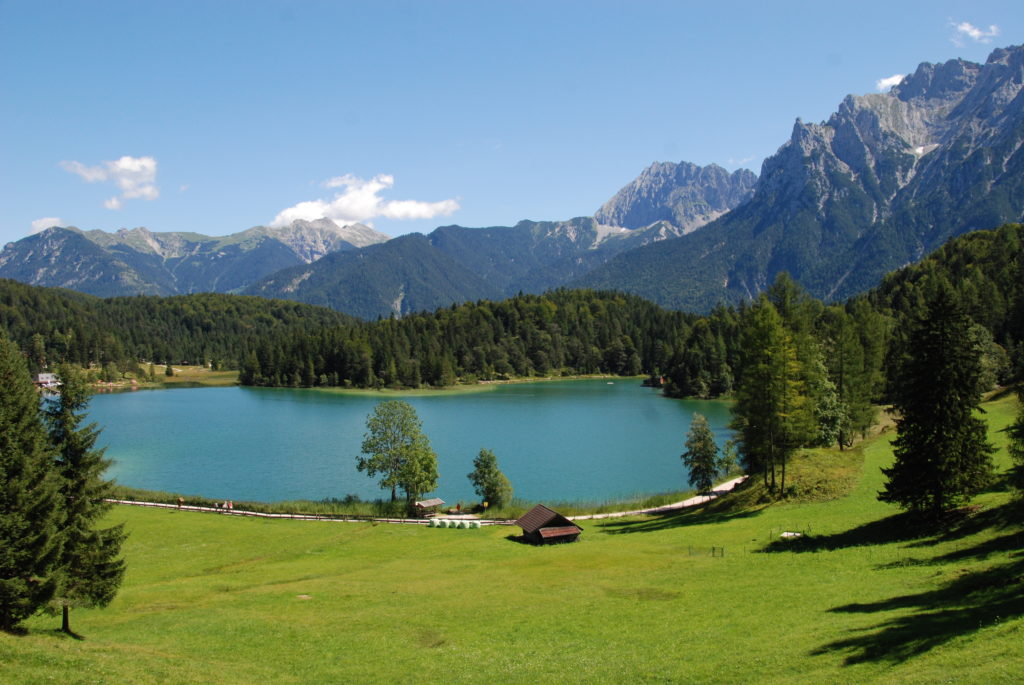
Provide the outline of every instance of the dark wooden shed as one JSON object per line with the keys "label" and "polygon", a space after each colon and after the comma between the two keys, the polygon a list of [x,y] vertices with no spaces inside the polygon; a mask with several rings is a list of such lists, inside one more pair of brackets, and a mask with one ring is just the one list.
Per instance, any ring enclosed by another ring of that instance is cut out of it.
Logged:
{"label": "dark wooden shed", "polygon": [[538,504],[514,523],[523,529],[523,537],[528,541],[535,544],[543,544],[575,541],[583,530],[566,517],[546,507]]}

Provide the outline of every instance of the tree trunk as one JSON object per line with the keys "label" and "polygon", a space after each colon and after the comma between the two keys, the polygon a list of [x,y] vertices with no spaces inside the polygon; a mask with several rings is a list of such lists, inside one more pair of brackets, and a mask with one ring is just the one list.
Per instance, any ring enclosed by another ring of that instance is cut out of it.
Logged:
{"label": "tree trunk", "polygon": [[781,481],[781,488],[780,492],[783,497],[785,497],[786,490],[785,489],[786,473],[787,457],[787,453],[783,451],[782,458]]}
{"label": "tree trunk", "polygon": [[70,628],[69,615],[70,607],[66,603],[62,605],[62,625],[61,629],[63,633],[69,634],[73,634]]}

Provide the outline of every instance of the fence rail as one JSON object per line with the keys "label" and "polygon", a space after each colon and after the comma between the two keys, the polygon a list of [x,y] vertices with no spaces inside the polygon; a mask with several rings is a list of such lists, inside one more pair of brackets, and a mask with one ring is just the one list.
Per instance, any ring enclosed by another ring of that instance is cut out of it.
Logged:
{"label": "fence rail", "polygon": [[[338,522],[369,522],[417,525],[428,525],[429,519],[397,517],[381,517],[359,514],[311,514],[289,513],[271,513],[246,510],[152,502],[118,499],[105,499],[110,503],[133,506],[137,506],[233,516],[278,519]],[[466,518],[479,522],[482,526],[491,525],[513,525],[511,520]],[[453,517],[437,517],[441,518],[455,518]]]}

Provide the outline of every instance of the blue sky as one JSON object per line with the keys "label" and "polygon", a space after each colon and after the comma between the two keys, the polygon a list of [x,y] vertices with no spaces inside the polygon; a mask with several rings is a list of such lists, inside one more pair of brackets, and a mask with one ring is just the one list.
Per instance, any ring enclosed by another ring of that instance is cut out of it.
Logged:
{"label": "blue sky", "polygon": [[156,2],[0,0],[0,244],[20,238],[49,220],[86,229],[148,228],[220,235],[318,213],[368,223],[391,236],[453,223],[468,226],[508,225],[522,219],[555,220],[590,214],[653,161],[688,161],[754,170],[789,137],[794,120],[824,121],[847,93],[876,92],[878,80],[956,57],[983,62],[993,48],[1024,42],[1024,3],[1014,2],[624,2],[549,0],[541,2],[342,2],[235,0]]}

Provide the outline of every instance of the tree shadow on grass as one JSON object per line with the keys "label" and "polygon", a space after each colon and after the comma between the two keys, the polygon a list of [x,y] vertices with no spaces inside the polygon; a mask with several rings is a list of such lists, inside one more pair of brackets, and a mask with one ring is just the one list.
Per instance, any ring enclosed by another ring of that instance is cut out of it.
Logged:
{"label": "tree shadow on grass", "polygon": [[829,551],[851,547],[879,545],[916,540],[934,533],[938,529],[922,526],[918,517],[908,513],[900,513],[881,519],[869,522],[842,532],[828,535],[807,535],[797,538],[773,541],[765,547],[764,552],[806,552]]}
{"label": "tree shadow on grass", "polygon": [[1019,504],[1011,501],[999,506],[985,509],[978,507],[965,507],[950,513],[946,519],[931,526],[929,537],[913,543],[911,547],[929,547],[937,543],[953,541],[977,534],[985,530],[1002,530],[1016,526],[1020,518]]}
{"label": "tree shadow on grass", "polygon": [[937,566],[971,562],[989,562],[982,570],[954,569],[956,577],[934,589],[915,594],[903,595],[871,603],[852,603],[829,609],[834,613],[869,614],[901,611],[899,616],[886,618],[875,626],[851,631],[851,636],[824,645],[811,653],[817,655],[838,651],[847,653],[845,664],[873,661],[899,663],[992,624],[1024,615],[1024,532],[1019,529],[1017,503],[1011,503],[985,510],[968,507],[952,512],[941,521],[927,520],[910,513],[897,514],[832,535],[774,542],[765,549],[772,552],[833,550],[848,547],[904,542],[906,548],[923,548],[964,539],[988,531],[1004,533],[932,558],[895,561],[879,568],[888,568],[910,564]]}
{"label": "tree shadow on grass", "polygon": [[647,533],[688,526],[723,523],[728,521],[753,517],[761,513],[761,509],[737,511],[722,511],[708,510],[706,504],[681,510],[675,510],[640,520],[606,519],[592,522],[604,532],[611,534]]}
{"label": "tree shadow on grass", "polygon": [[984,510],[968,507],[950,512],[941,520],[935,520],[910,512],[903,512],[863,524],[845,531],[828,535],[806,535],[799,538],[773,541],[765,547],[764,552],[806,552],[829,551],[851,547],[906,543],[908,548],[928,548],[942,542],[948,542],[971,536],[987,529],[999,529],[1014,525],[1013,503]]}
{"label": "tree shadow on grass", "polygon": [[[1007,619],[1014,619],[1024,614],[1024,558],[1018,553],[1015,559],[977,572],[966,572],[937,589],[916,594],[899,596],[873,603],[853,603],[829,609],[836,613],[875,613],[899,610],[912,610],[909,614],[886,619],[873,628],[857,630],[855,635],[826,644],[811,653],[817,655],[838,651],[849,652],[845,660],[846,665],[872,661],[903,662],[955,639]],[[985,556],[984,544],[972,553],[963,556]],[[936,558],[951,560],[951,554]]]}

